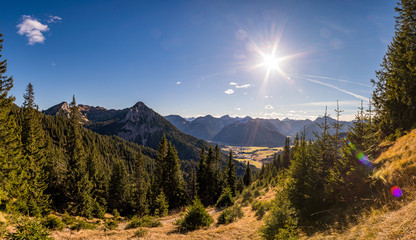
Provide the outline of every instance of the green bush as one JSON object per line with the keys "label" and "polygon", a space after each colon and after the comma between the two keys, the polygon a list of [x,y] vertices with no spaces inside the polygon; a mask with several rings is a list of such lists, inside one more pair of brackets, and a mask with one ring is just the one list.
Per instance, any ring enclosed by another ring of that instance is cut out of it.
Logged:
{"label": "green bush", "polygon": [[218,200],[216,204],[216,207],[219,208],[231,206],[234,204],[234,200],[232,196],[232,193],[230,188],[226,188],[222,193]]}
{"label": "green bush", "polygon": [[246,188],[242,193],[242,203],[251,203],[253,200],[253,195],[250,189],[248,188]]}
{"label": "green bush", "polygon": [[21,220],[16,227],[16,231],[14,233],[10,233],[6,234],[6,239],[15,240],[51,240],[50,234],[47,228],[40,223],[39,221],[35,220],[31,220],[27,218],[26,218],[22,220]]}
{"label": "green bush", "polygon": [[87,222],[83,220],[81,220],[77,222],[70,227],[71,230],[75,230],[78,231],[84,229],[96,229],[96,225],[92,223]]}
{"label": "green bush", "polygon": [[176,223],[178,224],[181,231],[188,231],[198,229],[204,227],[208,227],[213,222],[213,218],[209,215],[203,205],[199,199],[195,199],[193,202],[193,205],[190,206],[186,214],[183,219],[181,219]]}
{"label": "green bush", "polygon": [[53,230],[62,230],[65,226],[64,222],[58,217],[54,215],[47,215],[42,222],[43,225],[47,228]]}
{"label": "green bush", "polygon": [[105,229],[112,230],[114,230],[118,228],[118,224],[116,220],[109,220],[105,222]]}
{"label": "green bush", "polygon": [[164,196],[163,190],[157,197],[154,203],[154,214],[157,216],[163,217],[168,215],[168,211],[169,205],[165,195]]}
{"label": "green bush", "polygon": [[268,210],[269,212],[270,206],[271,208],[271,203],[267,201],[257,201],[252,204],[252,211],[256,211],[255,216],[256,216],[260,219],[263,218],[263,217]]}
{"label": "green bush", "polygon": [[62,221],[67,225],[72,225],[76,221],[74,217],[69,215],[68,212],[65,211],[65,212],[62,217]]}
{"label": "green bush", "polygon": [[140,228],[136,230],[134,236],[135,237],[143,237],[147,235],[148,231],[147,229]]}
{"label": "green bush", "polygon": [[118,220],[120,218],[120,214],[117,209],[113,209],[112,213],[114,217],[115,220]]}
{"label": "green bush", "polygon": [[297,237],[296,226],[297,228],[297,218],[295,209],[291,205],[290,200],[281,195],[277,195],[277,196],[271,207],[269,215],[265,218],[265,224],[260,231],[263,238],[272,240],[273,239],[296,239]]}
{"label": "green bush", "polygon": [[125,228],[126,229],[130,229],[140,227],[157,227],[162,226],[162,225],[159,219],[148,216],[144,216],[143,218],[133,217],[130,222],[129,222]]}
{"label": "green bush", "polygon": [[244,216],[244,213],[243,213],[240,205],[235,205],[235,206],[228,208],[222,211],[220,215],[217,220],[218,222],[218,224],[228,224],[235,221],[236,219],[241,218]]}

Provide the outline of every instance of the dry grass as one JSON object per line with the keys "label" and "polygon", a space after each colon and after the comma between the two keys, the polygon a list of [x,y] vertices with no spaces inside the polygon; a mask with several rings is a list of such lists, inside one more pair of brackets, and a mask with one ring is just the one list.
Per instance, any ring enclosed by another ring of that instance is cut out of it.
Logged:
{"label": "dry grass", "polygon": [[340,233],[334,231],[330,231],[314,235],[309,239],[387,239],[416,239],[416,201],[412,201],[412,202],[397,210],[393,211],[374,210],[373,212],[369,213],[357,224]]}
{"label": "dry grass", "polygon": [[[244,217],[234,222],[227,225],[217,225],[217,219],[221,212],[213,208],[207,209],[209,214],[215,219],[214,223],[208,228],[185,233],[179,233],[174,223],[180,218],[182,213],[178,213],[161,218],[162,227],[150,228],[143,228],[148,230],[148,233],[140,239],[181,239],[188,240],[199,239],[220,239],[224,240],[239,239],[261,239],[259,235],[259,228],[263,225],[263,221],[257,219],[255,212],[251,210],[251,204],[245,207],[241,207],[244,213]],[[99,226],[97,230],[88,230],[72,231],[67,228],[61,231],[55,231],[51,234],[54,239],[83,240],[96,240],[100,239],[109,240],[134,239],[138,239],[140,238],[134,236],[137,229],[124,230],[127,222],[119,223],[118,229],[109,231],[104,231]],[[276,195],[274,189],[266,192],[257,198],[256,199],[261,201],[270,200]]]}
{"label": "dry grass", "polygon": [[375,179],[376,178],[382,179],[391,184],[397,184],[403,186],[407,185],[414,182],[416,174],[416,130],[413,130],[412,132],[398,139],[388,150],[384,152],[376,159],[375,164],[381,166],[374,174]]}

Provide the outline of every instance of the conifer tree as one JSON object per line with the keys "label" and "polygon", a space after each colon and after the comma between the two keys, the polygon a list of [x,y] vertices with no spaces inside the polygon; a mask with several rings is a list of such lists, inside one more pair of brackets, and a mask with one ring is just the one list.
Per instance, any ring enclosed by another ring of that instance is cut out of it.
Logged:
{"label": "conifer tree", "polygon": [[416,73],[415,69],[416,63],[416,56],[415,52],[416,44],[416,37],[415,33],[416,25],[416,4],[414,0],[400,0],[397,7],[395,9],[398,14],[396,18],[395,30],[395,35],[383,59],[380,70],[376,72],[377,80],[371,80],[375,87],[373,94],[373,101],[376,113],[376,123],[379,129],[378,133],[381,137],[385,137],[395,133],[396,129],[401,130],[409,130],[416,127]]}
{"label": "conifer tree", "polygon": [[168,149],[168,142],[166,138],[165,134],[163,134],[158,146],[156,161],[156,166],[153,174],[154,176],[152,187],[152,190],[153,194],[157,194],[152,197],[152,199],[155,199],[158,193],[159,194],[160,193],[163,187],[163,183],[162,183],[164,176],[164,169],[166,169],[165,163],[165,159],[167,155]]}
{"label": "conifer tree", "polygon": [[68,138],[68,156],[69,154],[67,177],[67,187],[69,200],[73,203],[72,208],[75,212],[83,216],[90,217],[92,216],[93,204],[93,200],[91,195],[92,185],[89,179],[87,168],[86,158],[83,146],[79,123],[80,121],[80,117],[77,105],[76,106],[75,95],[70,105],[71,109],[69,120],[70,122]]}
{"label": "conifer tree", "polygon": [[237,179],[236,178],[235,165],[233,157],[232,150],[230,150],[229,157],[226,169],[227,185],[227,187],[229,187],[233,195],[237,194],[236,193],[236,183]]}
{"label": "conifer tree", "polygon": [[[15,120],[15,116],[10,112],[15,98],[9,95],[9,91],[13,88],[13,78],[5,76],[7,69],[7,60],[5,59],[0,61],[0,197],[0,202],[6,202],[8,206],[14,202],[8,202],[6,201],[15,198],[19,198],[19,194],[25,194],[20,191],[27,187],[22,185],[22,179],[26,173],[21,170],[19,162],[22,156],[20,146],[21,143],[19,130]],[[2,57],[1,52],[3,48],[3,36],[0,32],[0,58]]]}
{"label": "conifer tree", "polygon": [[164,174],[162,179],[163,189],[171,209],[174,209],[184,205],[186,200],[185,197],[185,186],[182,173],[180,169],[180,165],[179,160],[176,149],[175,149],[170,142],[168,146],[168,151],[165,160],[164,159],[165,165]]}
{"label": "conifer tree", "polygon": [[243,181],[245,186],[249,186],[252,182],[252,175],[251,168],[248,160],[247,163],[247,164],[243,178]]}
{"label": "conifer tree", "polygon": [[116,161],[113,163],[113,167],[109,184],[109,200],[108,202],[111,209],[116,209],[122,213],[126,213],[129,196],[129,185],[127,173],[125,166],[122,161]]}
{"label": "conifer tree", "polygon": [[137,214],[141,216],[145,215],[147,211],[147,198],[149,187],[149,178],[141,150],[139,150],[137,158],[134,165],[133,180],[132,188],[133,192],[132,197],[134,209]]}
{"label": "conifer tree", "polygon": [[24,96],[22,128],[22,145],[24,158],[22,163],[26,164],[22,168],[22,170],[27,172],[28,192],[24,197],[28,207],[28,211],[30,215],[40,215],[48,206],[48,197],[43,193],[47,186],[46,181],[47,176],[44,170],[46,162],[45,146],[46,147],[44,132],[41,125],[40,116],[37,111],[37,106],[34,101],[34,95],[33,86],[30,82],[26,89],[26,93]]}
{"label": "conifer tree", "polygon": [[196,163],[192,161],[191,171],[190,174],[187,186],[188,186],[188,192],[189,200],[191,200],[195,199],[196,196],[197,198],[198,192],[198,180],[195,164]]}
{"label": "conifer tree", "polygon": [[286,169],[287,168],[289,167],[290,163],[290,141],[289,137],[286,137],[285,142],[285,144],[283,150],[282,163],[282,167]]}

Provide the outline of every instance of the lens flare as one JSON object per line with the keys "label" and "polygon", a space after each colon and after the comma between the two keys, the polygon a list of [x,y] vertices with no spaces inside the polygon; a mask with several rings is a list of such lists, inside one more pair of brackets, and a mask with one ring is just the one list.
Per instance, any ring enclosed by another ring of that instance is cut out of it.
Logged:
{"label": "lens flare", "polygon": [[394,197],[398,198],[402,196],[402,190],[397,186],[393,186],[391,189],[391,193]]}
{"label": "lens flare", "polygon": [[374,168],[373,164],[369,161],[367,155],[365,155],[365,153],[357,149],[355,145],[349,141],[348,141],[346,137],[344,137],[344,139],[350,148],[351,151],[359,161],[359,162],[367,167],[367,168],[372,169]]}

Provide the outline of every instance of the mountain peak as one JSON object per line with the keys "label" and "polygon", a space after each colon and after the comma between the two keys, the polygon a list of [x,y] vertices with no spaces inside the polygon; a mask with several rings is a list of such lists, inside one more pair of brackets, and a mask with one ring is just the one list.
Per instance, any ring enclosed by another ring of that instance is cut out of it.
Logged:
{"label": "mountain peak", "polygon": [[137,102],[133,107],[134,108],[139,108],[148,107],[141,101]]}

